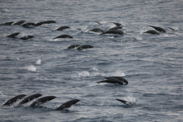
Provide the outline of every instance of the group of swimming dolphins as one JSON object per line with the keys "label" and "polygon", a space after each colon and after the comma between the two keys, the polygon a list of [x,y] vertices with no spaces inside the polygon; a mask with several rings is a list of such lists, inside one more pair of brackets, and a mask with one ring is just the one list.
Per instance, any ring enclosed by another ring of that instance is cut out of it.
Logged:
{"label": "group of swimming dolphins", "polygon": [[[34,107],[44,103],[48,101],[52,100],[56,98],[55,96],[47,96],[40,98],[36,100],[32,103],[31,103],[30,107]],[[70,107],[74,104],[75,104],[81,100],[76,99],[72,99],[74,100],[71,100],[67,102],[64,103],[55,109],[56,110],[62,110]],[[38,93],[36,94],[34,94],[27,97],[20,102],[17,106],[20,106],[33,100],[34,99],[38,98],[39,97],[43,95]],[[6,102],[2,105],[4,106],[8,106],[12,105],[12,104],[26,96],[25,94],[21,94],[19,95],[18,95],[10,99]]]}
{"label": "group of swimming dolphins", "polygon": [[[33,100],[36,99],[35,101],[30,104],[30,107],[38,106],[39,105],[52,100],[56,98],[56,96],[48,96],[42,97],[42,94],[41,94],[37,93],[39,94],[34,94],[29,96],[25,98],[23,97],[27,96],[25,94],[21,94],[14,97],[10,99],[2,105],[5,106],[10,106],[19,100],[23,98],[24,98],[22,101],[19,102],[18,106],[20,106]],[[43,21],[36,23],[29,22],[25,22],[25,20],[21,20],[17,22],[7,22],[0,24],[1,25],[20,25],[24,27],[35,27],[45,24],[57,23],[53,20]],[[122,35],[126,34],[122,31],[118,29],[121,29],[122,27],[123,26],[119,23],[113,22],[116,26],[105,31],[99,28],[94,28],[88,31],[100,33],[100,35],[109,34],[115,34]],[[123,85],[127,85],[128,83],[128,81],[122,77],[115,76],[113,77],[105,77],[105,80],[99,81],[96,83],[109,83]],[[80,101],[79,99],[73,99],[71,100],[66,102],[61,105],[54,110],[61,110],[69,108],[73,105]],[[143,33],[156,34],[161,34],[158,32],[161,32],[166,33],[166,32],[163,28],[155,26],[151,26],[151,25],[149,26],[153,28],[156,30],[149,30]],[[93,48],[93,46],[89,45],[83,45],[75,44],[70,46],[66,48],[68,49],[77,48],[77,50],[81,50],[91,48]],[[72,36],[65,34],[63,35],[61,35],[54,38],[52,39],[63,38],[73,38]],[[126,105],[131,105],[132,103],[125,100],[120,99],[116,99],[116,100],[121,102]],[[16,36],[20,34],[20,32],[16,32],[6,36],[10,38],[15,38]],[[71,27],[67,26],[62,26],[58,28],[55,30],[62,31]],[[27,36],[26,36],[19,38],[25,40],[35,37],[31,35],[29,35]],[[96,22],[99,24],[102,24],[98,22]],[[37,99],[38,98],[40,99]]]}
{"label": "group of swimming dolphins", "polygon": [[[31,107],[40,106],[38,105],[43,104],[56,98],[56,96],[48,96],[42,97],[41,96],[43,95],[38,93],[36,94],[34,94],[27,97],[24,97],[27,95],[25,94],[21,94],[14,97],[10,99],[3,104],[3,106],[10,106],[19,100],[23,98],[25,98],[17,104],[17,106],[20,106],[29,102],[35,99],[36,100],[32,102],[29,106]],[[117,76],[113,77],[105,77],[105,80],[99,81],[96,83],[109,83],[123,85],[127,85],[128,83],[128,81],[122,77],[118,77]],[[80,101],[79,99],[73,99],[71,100],[66,102],[60,105],[59,107],[55,108],[55,110],[64,110],[69,108],[73,105]],[[131,105],[132,103],[125,100],[119,99],[115,99],[125,104],[126,105]],[[35,98],[39,98],[38,100]],[[40,96],[41,98],[40,97],[39,99]]]}
{"label": "group of swimming dolphins", "polygon": [[[7,22],[0,24],[1,25],[21,25],[23,27],[29,28],[41,26],[41,25],[46,24],[56,23],[56,21],[52,20],[43,21],[36,23],[31,22],[27,22],[24,20],[19,20],[21,21],[13,22],[14,21]],[[115,27],[113,27],[105,31],[99,28],[95,28],[88,30],[91,32],[101,33],[100,34],[100,35],[109,34],[113,34],[122,35],[122,37],[125,33],[126,35],[126,33],[118,29],[121,29],[123,27],[122,24],[114,22],[112,23],[115,24]],[[158,32],[165,33],[167,32],[162,28],[157,26],[148,25],[151,27],[155,29],[156,30],[150,30],[143,32],[146,33],[153,34],[155,35],[159,35],[160,33]],[[93,48],[93,46],[89,45],[85,45],[73,44],[75,45],[71,45],[66,49],[71,49],[76,48],[74,49],[80,50],[84,49]],[[65,34],[61,34],[63,35],[60,35],[52,39],[65,38],[70,38],[72,39],[73,37],[69,35]],[[18,39],[27,40],[35,37],[32,35],[28,35],[26,36],[21,37]],[[56,31],[62,31],[66,29],[68,29],[71,27],[67,26],[62,26],[58,28],[57,27]],[[7,37],[12,38],[14,38],[20,34],[20,32],[16,32],[14,33],[13,33],[9,35],[7,35]],[[100,22],[96,22],[100,25],[102,24]],[[169,27],[169,28],[173,30],[173,28]],[[78,30],[82,30],[80,29],[78,28]]]}

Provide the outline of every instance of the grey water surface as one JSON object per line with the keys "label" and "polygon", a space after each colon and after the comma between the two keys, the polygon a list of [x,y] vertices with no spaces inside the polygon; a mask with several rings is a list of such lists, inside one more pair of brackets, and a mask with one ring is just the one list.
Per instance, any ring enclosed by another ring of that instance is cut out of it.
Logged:
{"label": "grey water surface", "polygon": [[[41,21],[52,20],[56,21],[56,23],[42,25],[37,27],[27,28],[17,25],[0,25],[0,32],[0,122],[183,122],[183,84],[183,55],[182,51],[183,45],[183,0],[88,0],[0,0],[0,24],[11,21],[16,22],[22,20],[36,23]],[[1,106],[7,100],[19,94],[24,94],[31,95],[36,93],[40,93],[44,96],[54,95],[58,98],[36,107],[28,107],[33,101],[21,106],[15,106],[21,101],[18,101],[11,106]],[[106,30],[115,26],[112,22],[117,22],[123,25],[122,31],[126,33],[124,36],[118,35],[102,35],[88,31],[94,28],[99,28]],[[108,76],[121,76],[129,81],[129,85],[99,84],[95,83],[102,80]],[[80,101],[67,110],[61,111],[53,110],[70,99],[79,99]],[[148,25],[158,26],[165,29],[167,33],[160,33],[160,35],[154,35],[142,33],[148,30],[155,30]],[[86,45],[92,45],[94,48],[79,51],[75,49],[65,49],[69,46],[74,44]],[[74,39],[52,39],[62,34],[70,34]],[[128,107],[116,100],[117,98],[126,100],[134,104]],[[6,36],[15,32],[21,32],[16,38],[7,38]],[[24,41],[18,38],[32,34],[35,37]],[[70,26],[70,28],[62,31],[55,31],[59,26]],[[101,23],[100,26],[97,22]]]}

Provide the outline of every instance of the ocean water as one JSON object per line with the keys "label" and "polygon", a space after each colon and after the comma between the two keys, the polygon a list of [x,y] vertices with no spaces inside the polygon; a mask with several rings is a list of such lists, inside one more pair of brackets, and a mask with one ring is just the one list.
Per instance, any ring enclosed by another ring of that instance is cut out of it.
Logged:
{"label": "ocean water", "polygon": [[[140,0],[136,1],[132,0],[77,0],[64,0],[0,0],[0,23],[23,20],[27,22],[38,22],[48,20],[54,20],[56,23],[42,25],[37,27],[29,28],[25,28],[19,25],[0,26],[0,105],[0,122],[78,122],[177,122],[183,122],[183,66],[183,0],[150,0],[152,1]],[[19,94],[23,94],[30,95],[36,93],[40,93],[44,96],[53,95],[57,97],[53,100],[41,105],[37,107],[29,107],[30,102],[22,106],[17,107],[18,101],[11,106],[1,106],[5,101]],[[97,33],[89,32],[89,30],[97,27],[106,30],[115,26],[112,22],[116,22],[120,23],[124,26],[121,30],[127,33],[123,36],[119,35],[100,35]],[[129,81],[129,85],[99,84],[95,83],[102,80],[108,76],[121,76]],[[72,99],[77,99],[81,100],[67,110],[59,111],[53,109]],[[162,33],[158,35],[144,34],[143,32],[154,29],[148,25],[160,26],[165,29],[167,33]],[[71,44],[92,45],[94,48],[84,50],[80,51],[75,49],[67,49]],[[70,34],[74,39],[52,39],[62,34]],[[127,106],[115,99],[119,98],[133,103],[133,105]],[[7,38],[6,36],[15,32],[20,32],[17,38]],[[18,38],[27,35],[34,35],[34,38],[27,40],[22,40]],[[55,31],[59,26],[70,26],[70,28],[63,31]],[[97,22],[101,22],[100,26]]]}

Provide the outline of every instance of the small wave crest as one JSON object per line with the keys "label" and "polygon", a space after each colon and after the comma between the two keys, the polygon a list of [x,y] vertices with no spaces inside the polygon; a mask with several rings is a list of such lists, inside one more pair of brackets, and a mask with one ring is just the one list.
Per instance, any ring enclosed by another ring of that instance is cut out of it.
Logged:
{"label": "small wave crest", "polygon": [[37,68],[33,65],[30,65],[25,68],[29,71],[35,72]]}
{"label": "small wave crest", "polygon": [[82,72],[78,72],[78,77],[89,77],[90,75],[91,74],[87,71],[80,71]]}
{"label": "small wave crest", "polygon": [[95,67],[92,68],[88,71],[83,71],[77,72],[77,74],[73,76],[81,78],[82,77],[88,77],[103,76],[125,76],[125,73],[122,71],[118,71],[106,73],[99,71],[100,70]]}
{"label": "small wave crest", "polygon": [[107,73],[105,74],[108,76],[125,76],[125,73],[123,71],[119,71],[118,69],[118,71]]}
{"label": "small wave crest", "polygon": [[38,59],[36,62],[37,65],[41,65],[41,59]]}
{"label": "small wave crest", "polygon": [[133,104],[136,104],[137,101],[135,97],[131,96],[126,96],[128,97],[124,97],[123,99]]}

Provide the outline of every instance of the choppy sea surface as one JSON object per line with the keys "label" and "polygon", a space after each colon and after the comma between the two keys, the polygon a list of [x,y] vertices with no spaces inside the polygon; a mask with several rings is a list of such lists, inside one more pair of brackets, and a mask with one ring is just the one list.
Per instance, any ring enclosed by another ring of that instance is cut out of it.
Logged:
{"label": "choppy sea surface", "polygon": [[[0,25],[0,32],[0,122],[78,122],[162,122],[183,122],[183,59],[183,0],[127,0],[79,0],[77,1],[65,0],[0,0],[0,23],[23,20],[27,22],[38,22],[48,20],[53,20],[57,23],[47,24],[31,28],[26,28],[19,25]],[[19,107],[15,106],[21,101],[17,102],[11,106],[1,106],[5,101],[19,94],[23,94],[30,95],[35,93],[40,93],[44,96],[55,95],[55,99],[37,107],[29,107],[31,102]],[[90,29],[99,28],[106,30],[115,26],[112,22],[117,22],[123,25],[122,31],[126,33],[124,36],[118,35],[102,35],[93,32],[89,32]],[[101,84],[95,83],[102,80],[108,76],[121,76],[129,81],[129,85]],[[77,99],[81,100],[67,110],[59,111],[53,110],[63,103],[72,99]],[[149,25],[159,26],[163,28],[167,31],[158,35],[154,35],[142,33],[148,30],[154,30]],[[86,45],[92,45],[94,48],[79,51],[75,49],[67,49],[67,47],[74,44]],[[62,34],[70,34],[74,39],[52,39]],[[119,98],[133,103],[133,105],[127,106],[115,99]],[[21,32],[16,38],[7,38],[6,36],[15,32]],[[34,35],[34,39],[22,40],[18,38],[28,35]],[[63,31],[55,31],[59,26],[69,26],[70,28]],[[101,23],[100,26],[97,22]]]}

